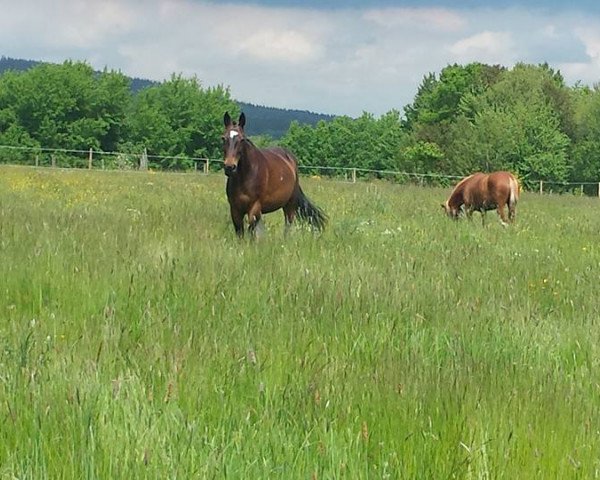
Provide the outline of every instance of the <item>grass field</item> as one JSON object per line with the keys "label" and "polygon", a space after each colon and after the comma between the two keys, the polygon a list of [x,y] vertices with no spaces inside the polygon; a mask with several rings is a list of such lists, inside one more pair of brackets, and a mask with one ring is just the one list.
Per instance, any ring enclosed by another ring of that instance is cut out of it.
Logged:
{"label": "grass field", "polygon": [[330,226],[321,237],[300,228],[284,239],[281,213],[266,215],[267,233],[257,242],[237,241],[230,223],[222,176],[73,171],[6,167],[0,169],[0,478],[225,478],[258,479],[457,478],[556,479],[600,477],[600,295],[600,199],[523,194],[514,227],[503,229],[492,211],[483,229],[477,215],[472,223],[445,219],[439,206],[449,191],[379,183],[349,184],[303,177],[304,192],[330,215]]}

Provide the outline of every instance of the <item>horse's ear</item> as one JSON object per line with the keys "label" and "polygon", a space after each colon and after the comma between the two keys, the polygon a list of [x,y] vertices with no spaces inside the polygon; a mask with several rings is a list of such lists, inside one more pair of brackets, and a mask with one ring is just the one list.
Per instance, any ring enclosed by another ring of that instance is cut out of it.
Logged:
{"label": "horse's ear", "polygon": [[238,122],[238,125],[242,128],[244,128],[245,122],[246,121],[245,114],[242,112],[240,115]]}
{"label": "horse's ear", "polygon": [[230,114],[229,116],[229,112],[226,112],[224,115],[224,123],[225,127],[228,127],[232,125],[232,120]]}

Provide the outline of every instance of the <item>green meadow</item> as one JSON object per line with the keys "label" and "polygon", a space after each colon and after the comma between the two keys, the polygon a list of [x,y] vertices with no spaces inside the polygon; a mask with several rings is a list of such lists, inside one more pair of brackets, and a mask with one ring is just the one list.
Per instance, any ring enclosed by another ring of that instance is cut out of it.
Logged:
{"label": "green meadow", "polygon": [[489,211],[485,228],[476,213],[472,222],[447,220],[440,207],[450,190],[374,182],[349,183],[302,177],[303,191],[331,217],[322,236],[300,227],[284,238],[282,213],[265,215],[265,233],[257,242],[236,239],[230,220],[222,175],[87,171],[2,167],[0,171],[0,479],[210,478],[261,479],[403,478],[430,479],[559,479],[600,477],[600,199],[523,193],[514,226],[502,228],[495,213]]}

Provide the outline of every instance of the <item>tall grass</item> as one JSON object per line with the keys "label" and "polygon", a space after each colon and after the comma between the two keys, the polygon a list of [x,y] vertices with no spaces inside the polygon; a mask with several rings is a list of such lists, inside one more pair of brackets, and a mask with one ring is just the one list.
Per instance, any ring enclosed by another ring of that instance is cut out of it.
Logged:
{"label": "tall grass", "polygon": [[485,228],[478,220],[454,222],[444,217],[439,205],[449,191],[378,183],[347,184],[302,178],[303,189],[331,218],[329,228],[319,237],[300,227],[284,238],[282,213],[266,215],[267,232],[258,242],[238,241],[230,223],[222,176],[66,171],[1,167],[0,178],[0,478],[594,478],[600,476],[599,265],[599,199],[522,195],[515,226],[504,230],[491,212]]}

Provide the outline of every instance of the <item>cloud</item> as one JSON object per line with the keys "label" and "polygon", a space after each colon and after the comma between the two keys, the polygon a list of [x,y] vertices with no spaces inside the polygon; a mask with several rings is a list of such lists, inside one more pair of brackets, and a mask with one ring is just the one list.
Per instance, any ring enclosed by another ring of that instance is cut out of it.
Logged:
{"label": "cloud", "polygon": [[462,63],[477,61],[485,63],[500,64],[512,63],[514,60],[515,44],[510,32],[500,32],[484,31],[459,40],[448,47],[448,51],[453,55],[457,62]]}
{"label": "cloud", "polygon": [[574,81],[579,80],[588,84],[596,84],[600,83],[600,34],[598,33],[600,25],[593,27],[584,27],[575,29],[575,34],[581,41],[584,47],[587,58],[585,61],[566,61],[560,64],[560,68],[563,73],[569,80]]}
{"label": "cloud", "polygon": [[233,98],[258,104],[339,114],[359,115],[363,111],[380,114],[411,102],[424,75],[441,69],[449,63],[477,61],[511,66],[517,61],[544,62],[559,66],[569,81],[597,82],[600,72],[600,15],[593,13],[585,15],[564,9],[555,11],[521,8],[431,8],[409,7],[365,8],[357,7],[326,8],[261,6],[259,0],[253,3],[230,2],[226,3],[197,0],[57,0],[53,3],[23,0],[17,3],[0,0],[0,43],[3,55],[59,62],[67,58],[87,60],[96,68],[116,68],[129,75],[161,80],[175,73],[198,76],[205,86],[222,84],[230,87]]}
{"label": "cloud", "polygon": [[240,52],[250,55],[258,59],[274,62],[280,61],[292,63],[301,63],[309,60],[313,60],[319,56],[320,50],[319,46],[308,38],[305,34],[295,31],[286,31],[271,29],[267,29],[252,34],[240,42],[238,46]]}
{"label": "cloud", "polygon": [[86,49],[100,45],[104,42],[110,42],[112,36],[129,29],[134,25],[136,16],[134,8],[126,2],[121,2],[117,0],[106,0],[102,2],[71,1],[67,0],[57,0],[53,2],[37,2],[30,4],[26,1],[8,6],[6,2],[0,2],[0,9],[3,13],[0,19],[0,28],[2,32],[2,44],[11,37],[26,44],[43,44],[48,48],[67,48],[71,50]]}
{"label": "cloud", "polygon": [[582,41],[585,46],[586,53],[593,62],[597,63],[600,59],[600,34],[597,29],[577,29],[576,34]]}
{"label": "cloud", "polygon": [[545,61],[550,58],[553,64],[558,64],[564,62],[584,62],[588,60],[584,45],[580,38],[575,35],[574,31],[567,29],[563,29],[553,24],[547,24],[528,32],[519,32],[515,33],[515,41],[521,45],[521,55],[520,60],[526,62],[536,62]]}
{"label": "cloud", "polygon": [[423,27],[429,29],[433,28],[451,32],[460,30],[465,26],[466,22],[464,18],[458,13],[446,9],[436,8],[387,8],[379,9],[367,10],[364,15],[364,20],[386,28],[393,28],[408,27],[412,29],[416,26]]}

